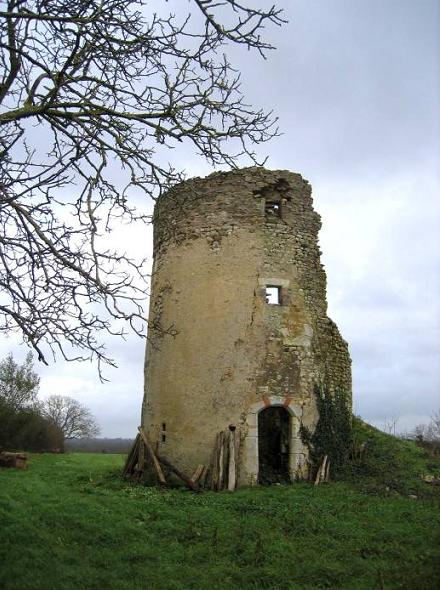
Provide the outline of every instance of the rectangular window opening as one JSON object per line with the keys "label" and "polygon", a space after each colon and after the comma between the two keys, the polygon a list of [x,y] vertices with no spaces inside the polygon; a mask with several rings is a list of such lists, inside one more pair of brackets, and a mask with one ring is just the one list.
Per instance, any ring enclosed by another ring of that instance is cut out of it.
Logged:
{"label": "rectangular window opening", "polygon": [[161,436],[161,440],[164,444],[166,441],[166,434],[164,433],[163,432]]}
{"label": "rectangular window opening", "polygon": [[166,429],[166,423],[162,423],[162,429],[165,433]]}
{"label": "rectangular window opening", "polygon": [[281,305],[281,287],[279,286],[267,285],[266,288],[266,301],[268,304],[275,305]]}

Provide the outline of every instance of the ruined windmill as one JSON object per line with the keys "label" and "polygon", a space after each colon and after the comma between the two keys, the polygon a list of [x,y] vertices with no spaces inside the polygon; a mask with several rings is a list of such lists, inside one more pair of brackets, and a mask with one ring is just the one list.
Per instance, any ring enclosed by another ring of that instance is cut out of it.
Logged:
{"label": "ruined windmill", "polygon": [[343,391],[351,405],[351,364],[347,346],[334,323],[327,317],[326,276],[321,263],[317,237],[321,224],[319,215],[312,209],[311,185],[298,174],[254,167],[188,180],[176,186],[157,201],[154,214],[154,253],[141,436],[149,440],[158,457],[163,457],[181,473],[196,473],[190,481],[197,481],[208,468],[206,484],[215,489],[302,478],[307,474],[307,452],[299,433],[300,424],[313,429],[318,417],[313,385],[325,383],[329,391]]}

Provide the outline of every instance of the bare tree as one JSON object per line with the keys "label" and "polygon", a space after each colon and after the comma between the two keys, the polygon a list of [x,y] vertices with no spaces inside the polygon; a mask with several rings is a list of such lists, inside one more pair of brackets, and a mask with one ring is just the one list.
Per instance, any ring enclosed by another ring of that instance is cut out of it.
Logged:
{"label": "bare tree", "polygon": [[[0,331],[21,331],[26,342],[37,352],[39,360],[47,363],[47,351],[69,358],[94,358],[101,362],[113,363],[102,344],[106,334],[123,334],[127,324],[138,334],[144,334],[145,299],[148,279],[142,259],[138,261],[112,246],[110,233],[117,225],[150,221],[139,200],[144,196],[155,198],[184,176],[166,163],[170,148],[183,143],[213,165],[235,165],[243,154],[256,163],[253,145],[268,140],[277,133],[273,116],[246,104],[240,91],[240,78],[223,52],[225,43],[239,44],[263,54],[272,47],[259,36],[267,24],[282,24],[282,12],[274,7],[267,9],[249,8],[235,0],[189,0],[194,13],[178,17],[166,12],[174,1],[149,3],[141,0],[8,0],[0,12],[0,286]],[[182,4],[174,0],[175,7],[182,10]]]}
{"label": "bare tree", "polygon": [[420,424],[416,426],[411,436],[422,441],[435,442],[440,442],[440,411],[437,411],[432,415],[429,424]]}
{"label": "bare tree", "polygon": [[53,423],[62,433],[65,439],[72,439],[86,437],[93,437],[99,435],[100,429],[95,419],[89,409],[73,398],[65,396],[56,395],[52,395],[44,401],[42,408],[43,415]]}
{"label": "bare tree", "polygon": [[14,411],[36,405],[40,379],[33,369],[33,356],[30,351],[26,357],[25,362],[21,365],[14,360],[12,353],[0,362],[0,399]]}
{"label": "bare tree", "polygon": [[396,436],[396,427],[398,420],[398,418],[393,418],[389,419],[385,418],[382,430],[386,433],[391,435]]}

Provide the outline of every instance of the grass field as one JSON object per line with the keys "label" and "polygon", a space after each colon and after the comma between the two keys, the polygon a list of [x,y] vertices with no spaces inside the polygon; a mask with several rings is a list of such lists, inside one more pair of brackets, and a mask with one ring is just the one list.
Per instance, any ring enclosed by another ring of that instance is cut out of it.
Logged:
{"label": "grass field", "polygon": [[389,490],[380,482],[336,483],[314,487],[306,483],[238,491],[234,494],[209,492],[197,495],[183,490],[161,490],[123,483],[119,476],[123,461],[121,455],[72,454],[68,455],[32,455],[28,471],[0,470],[0,586],[1,590],[134,589],[164,590],[181,589],[316,589],[320,588],[433,590],[439,587],[440,573],[439,535],[440,515],[438,498],[433,494],[413,500],[404,492]]}

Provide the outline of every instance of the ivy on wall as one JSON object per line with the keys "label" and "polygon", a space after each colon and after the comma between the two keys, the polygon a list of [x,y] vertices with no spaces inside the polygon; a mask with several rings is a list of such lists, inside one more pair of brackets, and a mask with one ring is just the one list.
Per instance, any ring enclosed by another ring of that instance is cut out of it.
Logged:
{"label": "ivy on wall", "polygon": [[319,418],[313,433],[302,424],[300,428],[300,435],[303,442],[309,449],[309,457],[312,468],[312,477],[316,472],[326,454],[330,461],[332,474],[336,477],[347,463],[352,443],[352,415],[350,406],[347,402],[347,396],[340,391],[332,393],[325,387],[315,386],[314,390]]}

